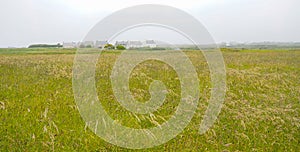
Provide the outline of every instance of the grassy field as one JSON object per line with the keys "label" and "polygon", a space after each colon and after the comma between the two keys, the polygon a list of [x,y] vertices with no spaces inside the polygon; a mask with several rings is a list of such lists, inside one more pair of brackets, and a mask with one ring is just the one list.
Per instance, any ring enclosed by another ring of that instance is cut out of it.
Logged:
{"label": "grassy field", "polygon": [[[198,133],[199,126],[208,103],[210,93],[209,72],[206,62],[201,53],[197,51],[187,51],[186,53],[196,68],[200,80],[201,92],[197,113],[184,131],[175,138],[163,145],[139,151],[267,151],[298,151],[300,147],[300,51],[294,50],[231,50],[225,49],[223,53],[226,65],[227,75],[227,92],[224,105],[216,123],[206,134],[202,135]],[[0,151],[134,151],[115,146],[104,141],[87,128],[79,113],[75,103],[72,88],[72,69],[75,50],[69,49],[0,49]],[[146,101],[151,97],[147,89],[153,79],[162,80],[167,86],[169,93],[163,106],[155,113],[155,117],[148,115],[135,115],[121,107],[118,102],[114,99],[109,78],[114,63],[120,53],[108,51],[103,53],[96,72],[97,90],[102,103],[110,116],[123,125],[134,128],[146,128],[153,127],[169,119],[176,109],[179,102],[180,84],[173,69],[164,63],[153,61],[145,62],[136,67],[131,76],[129,87],[134,97],[141,102]]]}

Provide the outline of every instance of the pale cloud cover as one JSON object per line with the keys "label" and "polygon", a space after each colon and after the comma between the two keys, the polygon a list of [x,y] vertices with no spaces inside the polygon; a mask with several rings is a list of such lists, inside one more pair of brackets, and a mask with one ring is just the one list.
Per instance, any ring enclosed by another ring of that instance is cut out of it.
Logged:
{"label": "pale cloud cover", "polygon": [[75,10],[81,13],[88,14],[103,12],[104,11],[109,12],[123,8],[129,7],[134,5],[149,4],[158,4],[169,5],[175,7],[177,7],[183,9],[200,9],[207,6],[222,3],[225,1],[223,0],[121,0],[123,1],[117,0],[109,0],[105,1],[93,0],[54,0],[58,3],[65,6]]}
{"label": "pale cloud cover", "polygon": [[[84,38],[85,34],[100,20],[111,13],[120,9],[135,5],[144,4],[161,4],[168,5],[182,9],[194,16],[202,22],[217,42],[228,41],[300,41],[300,10],[298,7],[300,4],[299,0],[238,0],[110,0],[106,1],[102,0],[12,0],[1,0],[0,5],[0,16],[1,20],[0,29],[0,47],[15,46],[26,46],[32,43],[54,43],[66,41],[79,41]],[[177,43],[182,39],[176,38],[170,33],[164,38]],[[133,32],[128,32],[128,38],[140,37]],[[155,38],[155,32],[148,32],[149,36]],[[157,28],[157,33],[161,33]],[[127,37],[123,35],[124,40]],[[136,29],[138,31],[143,29]]]}

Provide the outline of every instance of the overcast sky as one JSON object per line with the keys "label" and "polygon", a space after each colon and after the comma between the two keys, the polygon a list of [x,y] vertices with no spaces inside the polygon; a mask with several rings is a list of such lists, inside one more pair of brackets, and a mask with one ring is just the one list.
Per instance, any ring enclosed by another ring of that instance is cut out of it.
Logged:
{"label": "overcast sky", "polygon": [[[104,17],[120,9],[139,4],[163,4],[173,6],[182,9],[197,18],[204,25],[214,38],[216,42],[233,41],[243,42],[272,41],[300,41],[300,0],[106,0],[12,0],[1,0],[0,3],[0,47],[18,47],[27,46],[33,43],[57,43],[82,40],[89,30]],[[133,33],[145,30],[144,35],[150,34],[148,38],[155,39],[159,29],[153,28],[136,29],[120,35],[120,39],[136,39],[141,38]],[[164,37],[174,43],[178,43],[182,40],[178,36],[174,37],[171,33],[166,32],[169,37]]]}

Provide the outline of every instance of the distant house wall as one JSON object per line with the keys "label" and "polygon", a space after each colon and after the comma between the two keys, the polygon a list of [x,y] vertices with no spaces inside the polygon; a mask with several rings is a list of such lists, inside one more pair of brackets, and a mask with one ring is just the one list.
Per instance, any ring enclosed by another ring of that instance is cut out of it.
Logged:
{"label": "distant house wall", "polygon": [[107,41],[96,41],[95,46],[95,48],[99,48],[103,49],[108,43]]}
{"label": "distant house wall", "polygon": [[81,48],[90,47],[94,47],[95,45],[93,41],[86,41],[84,42],[79,42],[79,45],[77,45]]}
{"label": "distant house wall", "polygon": [[116,47],[120,45],[124,46],[127,50],[129,48],[128,41],[116,41],[115,45]]}
{"label": "distant house wall", "polygon": [[63,48],[77,48],[77,44],[75,42],[71,42],[67,43],[69,42],[64,42],[63,44]]}
{"label": "distant house wall", "polygon": [[129,41],[128,44],[128,48],[142,48],[143,47],[143,43],[140,41]]}
{"label": "distant house wall", "polygon": [[[126,49],[141,48],[145,47],[156,48],[157,46],[156,42],[153,40],[148,40],[144,41],[116,41],[115,46],[116,48],[119,45],[121,45],[125,47]],[[64,42],[63,44],[63,48],[75,48],[82,47],[80,48],[88,47],[99,48],[103,48],[109,43],[106,41],[95,41],[97,42],[90,41],[87,41],[83,42],[79,42],[77,43],[73,42],[67,43],[69,42]]]}
{"label": "distant house wall", "polygon": [[144,46],[146,47],[155,48],[158,46],[155,44],[145,44]]}
{"label": "distant house wall", "polygon": [[146,40],[144,43],[144,45],[145,47],[156,48],[157,46],[156,42],[153,40]]}

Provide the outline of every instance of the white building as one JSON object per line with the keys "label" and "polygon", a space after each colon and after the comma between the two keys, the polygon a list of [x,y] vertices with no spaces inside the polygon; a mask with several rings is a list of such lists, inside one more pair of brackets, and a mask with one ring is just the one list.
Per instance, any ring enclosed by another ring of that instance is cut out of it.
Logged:
{"label": "white building", "polygon": [[143,43],[140,41],[128,41],[127,47],[125,47],[129,49],[132,48],[140,48],[144,47]]}
{"label": "white building", "polygon": [[105,46],[106,45],[109,43],[106,41],[96,41],[95,46],[97,48],[103,49]]}
{"label": "white building", "polygon": [[153,40],[146,40],[144,43],[144,47],[156,48],[157,46],[156,42]]}
{"label": "white building", "polygon": [[157,46],[156,42],[153,40],[147,40],[143,42],[141,41],[116,41],[115,46],[118,47],[116,46],[121,45],[123,46],[127,49],[142,48],[148,47],[151,48],[156,48]]}
{"label": "white building", "polygon": [[81,48],[85,48],[90,47],[91,48],[95,46],[93,41],[84,41],[86,42],[81,42],[79,46]]}
{"label": "white building", "polygon": [[77,48],[77,44],[74,42],[63,42],[63,48]]}
{"label": "white building", "polygon": [[116,41],[115,45],[116,47],[120,45],[125,47],[127,50],[128,46],[128,41]]}

